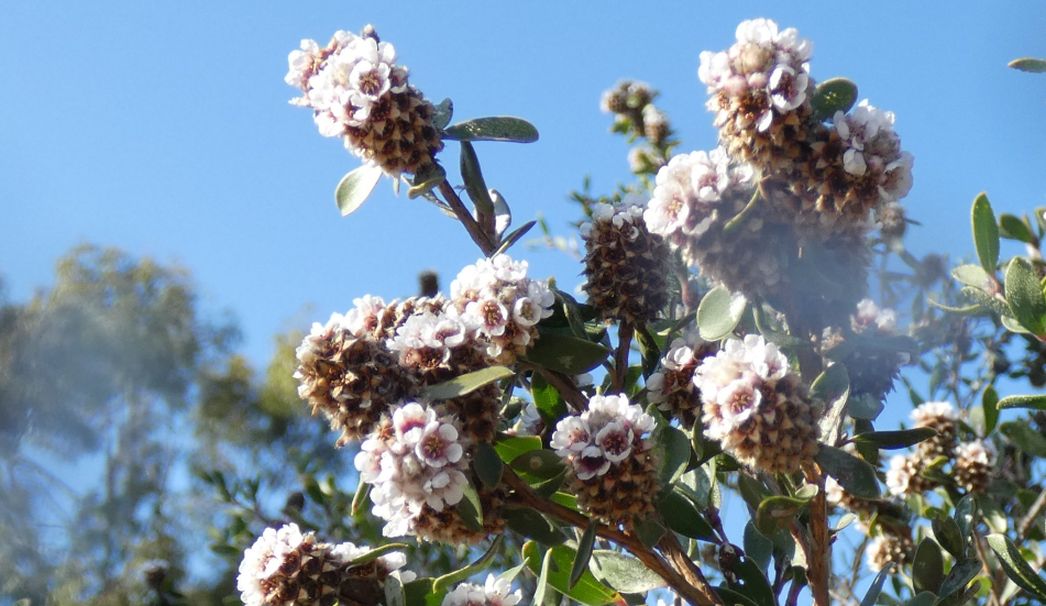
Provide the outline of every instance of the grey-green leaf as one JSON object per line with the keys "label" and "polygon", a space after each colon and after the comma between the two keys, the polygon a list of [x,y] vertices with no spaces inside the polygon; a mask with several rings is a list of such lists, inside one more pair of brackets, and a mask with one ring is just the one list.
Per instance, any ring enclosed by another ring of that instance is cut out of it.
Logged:
{"label": "grey-green leaf", "polygon": [[966,285],[974,287],[983,290],[988,290],[990,283],[990,275],[979,265],[969,264],[965,264],[955,267],[952,271],[953,278]]}
{"label": "grey-green leaf", "polygon": [[700,513],[695,505],[690,499],[677,489],[665,492],[658,504],[658,509],[665,523],[671,530],[687,537],[712,542],[716,540],[716,536],[711,526]]}
{"label": "grey-green leaf", "polygon": [[1015,257],[1007,267],[1004,287],[1005,297],[1013,312],[1014,316],[1021,325],[1037,336],[1046,337],[1046,297],[1043,293],[1037,274],[1028,261],[1020,257]]}
{"label": "grey-green leaf", "polygon": [[1022,71],[1034,73],[1046,73],[1046,59],[1030,57],[1022,57],[1008,62],[1008,67]]}
{"label": "grey-green leaf", "polygon": [[335,193],[336,202],[342,216],[346,216],[357,210],[368,198],[383,173],[382,169],[374,164],[367,163],[347,173],[338,183]]}
{"label": "grey-green leaf", "polygon": [[1046,410],[1046,394],[1038,395],[1020,395],[1008,396],[999,401],[998,400],[997,409],[1023,408],[1038,410]]}
{"label": "grey-green leaf", "polygon": [[880,491],[876,476],[875,471],[867,462],[837,448],[822,445],[816,457],[817,462],[848,492],[858,497],[867,498],[876,498],[880,496]]}
{"label": "grey-green leaf", "polygon": [[966,551],[965,540],[962,534],[960,527],[954,519],[947,517],[941,517],[932,519],[932,527],[934,535],[938,542],[958,561],[965,557]]}
{"label": "grey-green leaf", "polygon": [[478,531],[482,529],[484,516],[480,499],[474,487],[466,484],[463,497],[456,507],[456,510],[463,522],[471,529]]}
{"label": "grey-green leaf", "polygon": [[536,343],[526,354],[527,360],[542,367],[572,375],[582,374],[596,367],[608,357],[609,350],[601,345],[588,340],[549,332],[542,332]]}
{"label": "grey-green leaf", "polygon": [[974,200],[971,211],[971,219],[974,242],[978,257],[982,267],[989,275],[994,273],[999,260],[999,229],[990,203],[986,194],[982,192]]}
{"label": "grey-green leaf", "polygon": [[[998,419],[999,411],[1002,407],[995,389],[989,384],[982,395],[982,408],[984,420],[984,432],[985,436],[989,435],[995,429]],[[1042,403],[1046,407],[1046,397],[1042,397]]]}
{"label": "grey-green leaf", "polygon": [[[595,521],[590,521],[586,527],[579,541],[577,550],[569,579],[569,587],[573,588],[584,573],[588,568],[596,536],[596,531],[599,524]],[[614,587],[620,590],[622,588]]]}
{"label": "grey-green leaf", "polygon": [[1026,422],[1016,421],[1001,424],[998,429],[1012,442],[1019,448],[1026,453],[1033,456],[1046,458],[1046,438],[1039,432],[1028,426]]}
{"label": "grey-green leaf", "polygon": [[743,315],[747,302],[743,295],[732,295],[729,290],[722,286],[717,286],[711,290],[702,298],[697,310],[697,321],[701,338],[707,341],[716,341],[729,335],[737,325]]}
{"label": "grey-green leaf", "polygon": [[1002,534],[992,534],[987,536],[987,542],[994,552],[1008,577],[1017,585],[1041,599],[1046,600],[1046,582],[1024,559],[1021,553],[1009,538]]}
{"label": "grey-green leaf", "polygon": [[957,560],[940,586],[939,594],[941,598],[946,598],[964,589],[969,583],[982,570],[982,563],[976,559],[965,559],[963,560]]}
{"label": "grey-green leaf", "polygon": [[608,550],[595,550],[593,554],[592,563],[593,568],[598,568],[598,576],[615,589],[624,593],[643,593],[665,585],[665,581],[636,558],[619,552]]}
{"label": "grey-green leaf", "polygon": [[409,548],[409,545],[402,543],[389,543],[373,549],[352,559],[349,563],[350,566],[359,566],[373,561],[384,555],[394,551],[401,551]]}
{"label": "grey-green leaf", "polygon": [[473,468],[481,482],[488,488],[493,488],[500,483],[504,465],[494,447],[490,443],[482,442],[476,445],[472,463]]}
{"label": "grey-green leaf", "polygon": [[445,382],[427,387],[421,392],[424,397],[431,400],[442,400],[454,398],[465,395],[491,383],[514,375],[514,371],[504,366],[493,366],[461,375]]}
{"label": "grey-green leaf", "polygon": [[858,86],[847,78],[835,77],[824,81],[817,85],[812,100],[814,119],[822,121],[833,117],[837,111],[847,113],[856,101],[858,96]]}
{"label": "grey-green leaf", "polygon": [[450,121],[453,115],[453,103],[450,98],[446,98],[434,107],[435,111],[432,120],[433,127],[437,129],[443,129]]}
{"label": "grey-green leaf", "polygon": [[844,365],[837,363],[833,363],[811,382],[811,395],[814,399],[821,400],[825,405],[826,413],[820,422],[820,436],[822,441],[834,442],[835,438],[834,434],[840,425],[839,421],[846,407],[850,392],[850,385],[848,372]]}
{"label": "grey-green leaf", "polygon": [[772,496],[765,499],[760,503],[756,513],[756,528],[765,536],[771,536],[777,531],[787,528],[803,508],[807,505],[808,501],[785,496]]}
{"label": "grey-green leaf", "polygon": [[[486,217],[491,223],[494,219],[494,204],[484,179],[474,147],[467,141],[461,141],[460,169],[467,193],[476,208],[478,216]],[[479,221],[482,226],[484,221]]]}
{"label": "grey-green leaf", "polygon": [[998,219],[1001,233],[1001,236],[1029,244],[1034,244],[1036,239],[1028,225],[1021,219],[1014,215],[1007,213],[1001,213]]}
{"label": "grey-green leaf", "polygon": [[943,558],[940,548],[935,541],[929,538],[925,538],[918,544],[912,566],[912,573],[913,583],[916,591],[923,591],[938,592],[944,576],[943,567]]}
{"label": "grey-green leaf", "polygon": [[496,116],[473,119],[452,125],[444,129],[444,138],[463,141],[499,141],[529,143],[538,140],[539,134],[536,128],[530,123],[525,120],[516,117],[502,116]]}
{"label": "grey-green leaf", "polygon": [[888,565],[879,572],[862,599],[860,606],[875,606],[884,584],[892,569],[892,565]]}

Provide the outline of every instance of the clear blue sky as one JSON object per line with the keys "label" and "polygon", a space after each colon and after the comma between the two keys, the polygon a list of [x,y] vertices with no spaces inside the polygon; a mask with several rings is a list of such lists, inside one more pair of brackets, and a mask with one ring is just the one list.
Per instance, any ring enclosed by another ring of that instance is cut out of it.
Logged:
{"label": "clear blue sky", "polygon": [[[542,212],[563,235],[577,210],[566,197],[589,174],[598,193],[628,178],[625,141],[608,133],[610,118],[597,110],[600,93],[623,77],[646,80],[661,91],[659,105],[668,112],[684,143],[679,151],[712,148],[716,139],[696,74],[699,51],[725,49],[739,20],[766,15],[814,40],[813,77],[849,76],[875,106],[897,112],[897,130],[915,158],[915,186],[906,201],[910,216],[926,225],[909,233],[913,250],[970,254],[968,204],[979,191],[988,190],[997,211],[1021,212],[1046,203],[1046,78],[1006,69],[1007,61],[1022,55],[1046,56],[1046,4],[1039,2],[804,2],[673,2],[664,4],[455,2],[45,2],[7,3],[0,18],[0,213],[0,271],[9,297],[21,301],[51,282],[56,259],[82,241],[117,246],[135,255],[179,262],[192,271],[207,312],[232,311],[246,333],[243,350],[259,367],[269,358],[272,334],[350,307],[352,298],[368,292],[390,297],[413,294],[417,270],[435,268],[446,286],[460,267],[479,256],[458,225],[425,203],[394,197],[386,182],[358,214],[341,220],[331,194],[341,174],[359,165],[336,141],[319,137],[307,111],[286,104],[295,92],[283,83],[287,54],[303,36],[325,41],[335,29],[357,30],[371,22],[410,68],[413,82],[435,101],[452,96],[458,119],[498,114],[522,115],[538,126],[542,139],[533,145],[478,144],[487,180],[511,202],[518,225]],[[528,255],[534,276],[554,275],[566,289],[576,284],[580,265],[559,253],[534,251]],[[454,175],[458,149],[450,143],[443,159]]]}

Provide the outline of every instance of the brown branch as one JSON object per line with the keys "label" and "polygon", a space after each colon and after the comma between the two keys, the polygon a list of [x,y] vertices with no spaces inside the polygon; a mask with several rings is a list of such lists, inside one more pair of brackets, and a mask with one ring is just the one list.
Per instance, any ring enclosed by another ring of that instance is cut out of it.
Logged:
{"label": "brown branch", "polygon": [[556,389],[564,400],[573,407],[574,410],[581,411],[587,409],[588,398],[575,384],[571,378],[564,374],[559,372],[547,369],[537,365],[520,361],[519,365],[523,369],[530,370],[539,374],[551,385]]}
{"label": "brown branch", "polygon": [[828,525],[827,504],[824,492],[824,477],[811,465],[804,470],[807,482],[816,485],[819,489],[817,494],[810,503],[810,514],[809,518],[810,540],[804,548],[808,566],[807,576],[815,604],[819,606],[830,606],[831,544]]}
{"label": "brown branch", "polygon": [[[692,604],[700,606],[710,606],[721,603],[707,584],[702,589],[694,585],[639,540],[615,528],[600,524],[596,529],[597,536],[613,542],[629,551],[651,570],[657,574],[678,594]],[[510,469],[505,468],[503,479],[508,486],[514,490],[520,504],[534,509],[578,528],[586,528],[591,523],[588,518],[574,510],[542,498],[533,492],[529,485]]]}
{"label": "brown branch", "polygon": [[718,603],[719,599],[695,562],[684,552],[675,535],[671,532],[666,532],[659,543],[660,548],[691,585],[699,589],[711,603]]}
{"label": "brown branch", "polygon": [[445,199],[448,206],[466,229],[472,239],[487,257],[497,249],[496,245],[472,215],[449,183],[445,180],[440,183],[439,188]]}

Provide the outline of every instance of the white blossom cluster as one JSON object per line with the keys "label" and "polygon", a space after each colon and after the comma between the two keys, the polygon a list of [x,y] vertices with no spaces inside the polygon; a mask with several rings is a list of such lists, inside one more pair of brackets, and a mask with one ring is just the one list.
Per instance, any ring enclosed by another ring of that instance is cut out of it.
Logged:
{"label": "white blossom cluster", "polygon": [[856,313],[851,318],[851,326],[854,331],[860,333],[873,327],[880,332],[891,334],[896,333],[897,327],[896,311],[889,308],[880,308],[872,299],[864,298],[857,305]]}
{"label": "white blossom cluster", "polygon": [[389,42],[379,42],[372,36],[359,36],[339,29],[326,47],[321,48],[315,40],[303,40],[300,49],[291,52],[288,58],[289,69],[284,82],[302,90],[303,95],[291,101],[295,104],[309,107],[314,110],[314,118],[321,134],[328,137],[344,136],[347,126],[360,127],[370,118],[372,109],[385,94],[405,91],[408,85],[408,70],[396,64],[396,50]]}
{"label": "white blossom cluster", "polygon": [[709,152],[699,151],[674,156],[657,174],[653,194],[644,213],[644,219],[649,230],[666,238],[678,246],[686,246],[690,241],[703,235],[716,220],[723,220],[721,208],[725,199],[742,191],[750,191],[753,181],[753,171],[748,165],[733,163],[723,148],[719,147]]}
{"label": "white blossom cluster", "polygon": [[278,528],[267,528],[257,540],[245,551],[239,567],[237,586],[245,606],[285,606],[289,604],[317,604],[340,591],[346,583],[375,583],[378,589],[387,576],[396,575],[402,583],[415,579],[414,573],[407,571],[396,572],[406,564],[406,556],[400,552],[391,552],[378,558],[364,575],[349,565],[353,560],[369,552],[370,548],[357,546],[350,542],[330,544],[317,541],[313,532],[302,533],[296,524],[290,523]]}
{"label": "white blossom cluster", "polygon": [[501,254],[491,258],[483,258],[461,270],[451,285],[452,306],[456,313],[456,318],[485,349],[486,355],[500,362],[512,362],[517,354],[522,353],[536,336],[536,324],[542,319],[550,316],[555,298],[547,282],[527,278],[528,262],[513,260],[509,255]]}
{"label": "white blossom cluster", "polygon": [[843,144],[842,165],[844,171],[853,177],[876,186],[881,205],[894,202],[906,196],[912,187],[912,169],[914,160],[911,154],[902,150],[900,138],[893,129],[895,118],[893,112],[880,110],[870,104],[867,99],[861,101],[848,115],[838,110],[833,117],[833,125]]}
{"label": "white blossom cluster", "polygon": [[[711,97],[708,103],[709,110],[717,112],[716,125],[721,126],[729,120],[743,119],[752,120],[757,131],[767,131],[777,116],[786,115],[809,102],[811,83],[809,75],[809,62],[813,48],[811,41],[800,37],[794,28],[781,29],[770,19],[754,19],[740,23],[736,30],[736,41],[728,50],[719,52],[703,51],[700,56],[699,78],[707,87]],[[721,95],[731,99],[756,99],[761,112],[757,115],[727,111],[719,98]]]}
{"label": "white blossom cluster", "polygon": [[915,457],[900,455],[893,455],[890,460],[885,478],[887,487],[890,494],[899,497],[914,493],[922,492],[929,484],[923,480],[919,474],[921,470]]}
{"label": "white blossom cluster", "polygon": [[703,405],[702,419],[706,436],[720,441],[723,449],[744,463],[766,472],[796,471],[803,462],[811,460],[817,450],[816,418],[821,411],[810,399],[797,375],[791,371],[787,359],[774,344],[757,335],[746,335],[743,340],[731,338],[715,356],[706,357],[698,367],[693,379],[701,394]]}
{"label": "white blossom cluster", "polygon": [[587,240],[593,237],[594,223],[608,222],[617,230],[621,231],[628,240],[635,240],[640,234],[638,224],[642,219],[644,211],[642,206],[627,204],[616,206],[602,202],[591,205],[591,220],[581,224],[579,230],[580,235]]}
{"label": "white blossom cluster", "polygon": [[914,421],[915,427],[934,427],[943,423],[953,423],[959,421],[959,413],[951,403],[947,401],[929,401],[921,404],[914,409],[910,414],[911,419]]}
{"label": "white blossom cluster", "polygon": [[577,478],[584,481],[606,474],[610,469],[636,454],[650,450],[654,446],[649,436],[654,427],[654,419],[637,404],[630,404],[626,395],[595,395],[589,401],[588,409],[577,416],[567,416],[559,421],[549,444],[561,458],[571,466]]}
{"label": "white blossom cluster", "polygon": [[957,426],[960,416],[959,411],[948,401],[931,401],[920,404],[910,414],[914,428],[931,428],[938,434],[918,444],[915,451],[910,454],[898,454],[891,457],[886,474],[886,485],[893,496],[903,496],[922,492],[933,487],[935,483],[919,475],[942,456],[952,460],[956,452],[955,445]]}
{"label": "white blossom cluster", "polygon": [[372,485],[370,496],[374,504],[373,513],[387,521],[382,533],[389,538],[412,534],[412,523],[425,507],[438,512],[455,505],[462,499],[468,480],[466,476],[468,461],[465,455],[468,445],[462,436],[458,421],[451,416],[443,416],[426,404],[410,402],[396,408],[363,442],[355,460],[361,481]]}
{"label": "white blossom cluster", "polygon": [[424,310],[419,313],[411,315],[396,330],[395,335],[386,341],[387,348],[397,354],[400,363],[406,367],[424,370],[430,370],[448,362],[453,349],[466,343],[468,336],[468,329],[458,316],[452,314],[442,313],[438,314],[428,310]]}
{"label": "white blossom cluster", "polygon": [[441,606],[514,606],[522,600],[522,591],[518,589],[512,592],[510,580],[496,577],[492,574],[488,574],[484,584],[462,583],[458,585],[444,597]]}
{"label": "white blossom cluster", "polygon": [[669,412],[682,423],[684,427],[691,427],[701,415],[701,407],[700,394],[693,379],[698,366],[703,359],[714,352],[715,345],[702,340],[696,331],[690,331],[683,335],[673,339],[668,349],[661,358],[659,369],[647,379],[646,384],[649,402],[657,405],[659,409]]}

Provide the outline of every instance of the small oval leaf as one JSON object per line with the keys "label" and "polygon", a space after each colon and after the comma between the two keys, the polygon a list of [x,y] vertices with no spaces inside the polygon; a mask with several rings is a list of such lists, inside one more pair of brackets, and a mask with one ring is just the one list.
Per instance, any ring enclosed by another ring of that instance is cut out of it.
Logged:
{"label": "small oval leaf", "polygon": [[971,220],[974,242],[977,254],[982,267],[988,274],[994,274],[999,260],[999,231],[993,210],[986,194],[982,192],[974,200],[971,211]]}
{"label": "small oval leaf", "polygon": [[1046,336],[1046,301],[1037,274],[1028,261],[1020,257],[1014,257],[1006,269],[1004,288],[1006,300],[1009,304],[1017,321],[1025,328],[1037,336]]}
{"label": "small oval leaf", "polygon": [[822,445],[816,457],[816,461],[824,468],[825,472],[832,476],[846,491],[858,497],[865,498],[877,498],[881,495],[875,471],[868,463],[838,448]]}
{"label": "small oval leaf", "polygon": [[376,164],[367,163],[347,173],[337,185],[335,193],[336,202],[342,216],[346,216],[357,210],[368,198],[383,173],[382,169]]}
{"label": "small oval leaf", "polygon": [[636,558],[619,552],[608,550],[595,550],[592,555],[592,566],[597,569],[598,575],[606,582],[619,591],[625,593],[643,593],[665,585],[665,581]]}
{"label": "small oval leaf", "polygon": [[838,110],[846,114],[858,99],[858,89],[856,84],[846,78],[836,77],[824,81],[818,84],[811,100],[814,114],[814,120],[821,121],[832,118]]}
{"label": "small oval leaf", "polygon": [[558,334],[552,332],[542,331],[540,337],[531,349],[526,353],[526,360],[536,365],[570,375],[577,375],[587,372],[605,361],[610,351],[601,345],[585,339]]}
{"label": "small oval leaf", "polygon": [[729,290],[722,286],[717,286],[711,290],[702,298],[697,310],[697,322],[701,338],[707,341],[715,341],[726,337],[734,330],[743,315],[747,302],[743,295],[737,294],[731,294]]}
{"label": "small oval leaf", "polygon": [[504,465],[494,447],[490,443],[482,442],[476,445],[472,463],[473,468],[482,483],[489,488],[493,488],[500,483]]}
{"label": "small oval leaf", "polygon": [[1040,395],[1022,395],[1008,396],[998,401],[997,409],[1024,408],[1038,410],[1046,410],[1046,394]]}
{"label": "small oval leaf", "polygon": [[463,141],[500,141],[526,143],[537,141],[539,137],[537,129],[527,121],[516,117],[504,116],[497,116],[473,119],[452,125],[444,129],[444,138]]}
{"label": "small oval leaf", "polygon": [[598,524],[596,521],[590,521],[579,540],[577,551],[569,579],[569,587],[573,588],[589,566],[589,561],[592,555]]}
{"label": "small oval leaf", "polygon": [[703,517],[693,502],[679,491],[675,490],[665,492],[658,505],[658,510],[668,528],[684,536],[710,542],[716,542],[716,536],[712,527]]}
{"label": "small oval leaf", "polygon": [[439,384],[428,386],[422,390],[423,397],[432,400],[442,400],[454,398],[465,395],[491,383],[515,375],[514,371],[504,366],[493,366],[465,374]]}
{"label": "small oval leaf", "polygon": [[926,538],[921,541],[917,548],[912,565],[912,573],[913,583],[916,591],[928,591],[936,593],[939,589],[944,576],[943,567],[943,559],[940,548],[932,539]]}
{"label": "small oval leaf", "polygon": [[1022,57],[1011,61],[1008,63],[1008,67],[1022,71],[1034,73],[1046,73],[1046,60],[1032,57]]}
{"label": "small oval leaf", "polygon": [[872,444],[880,449],[890,450],[907,448],[935,436],[937,432],[930,428],[924,427],[906,430],[890,431],[878,431],[859,434],[853,437],[855,442]]}

